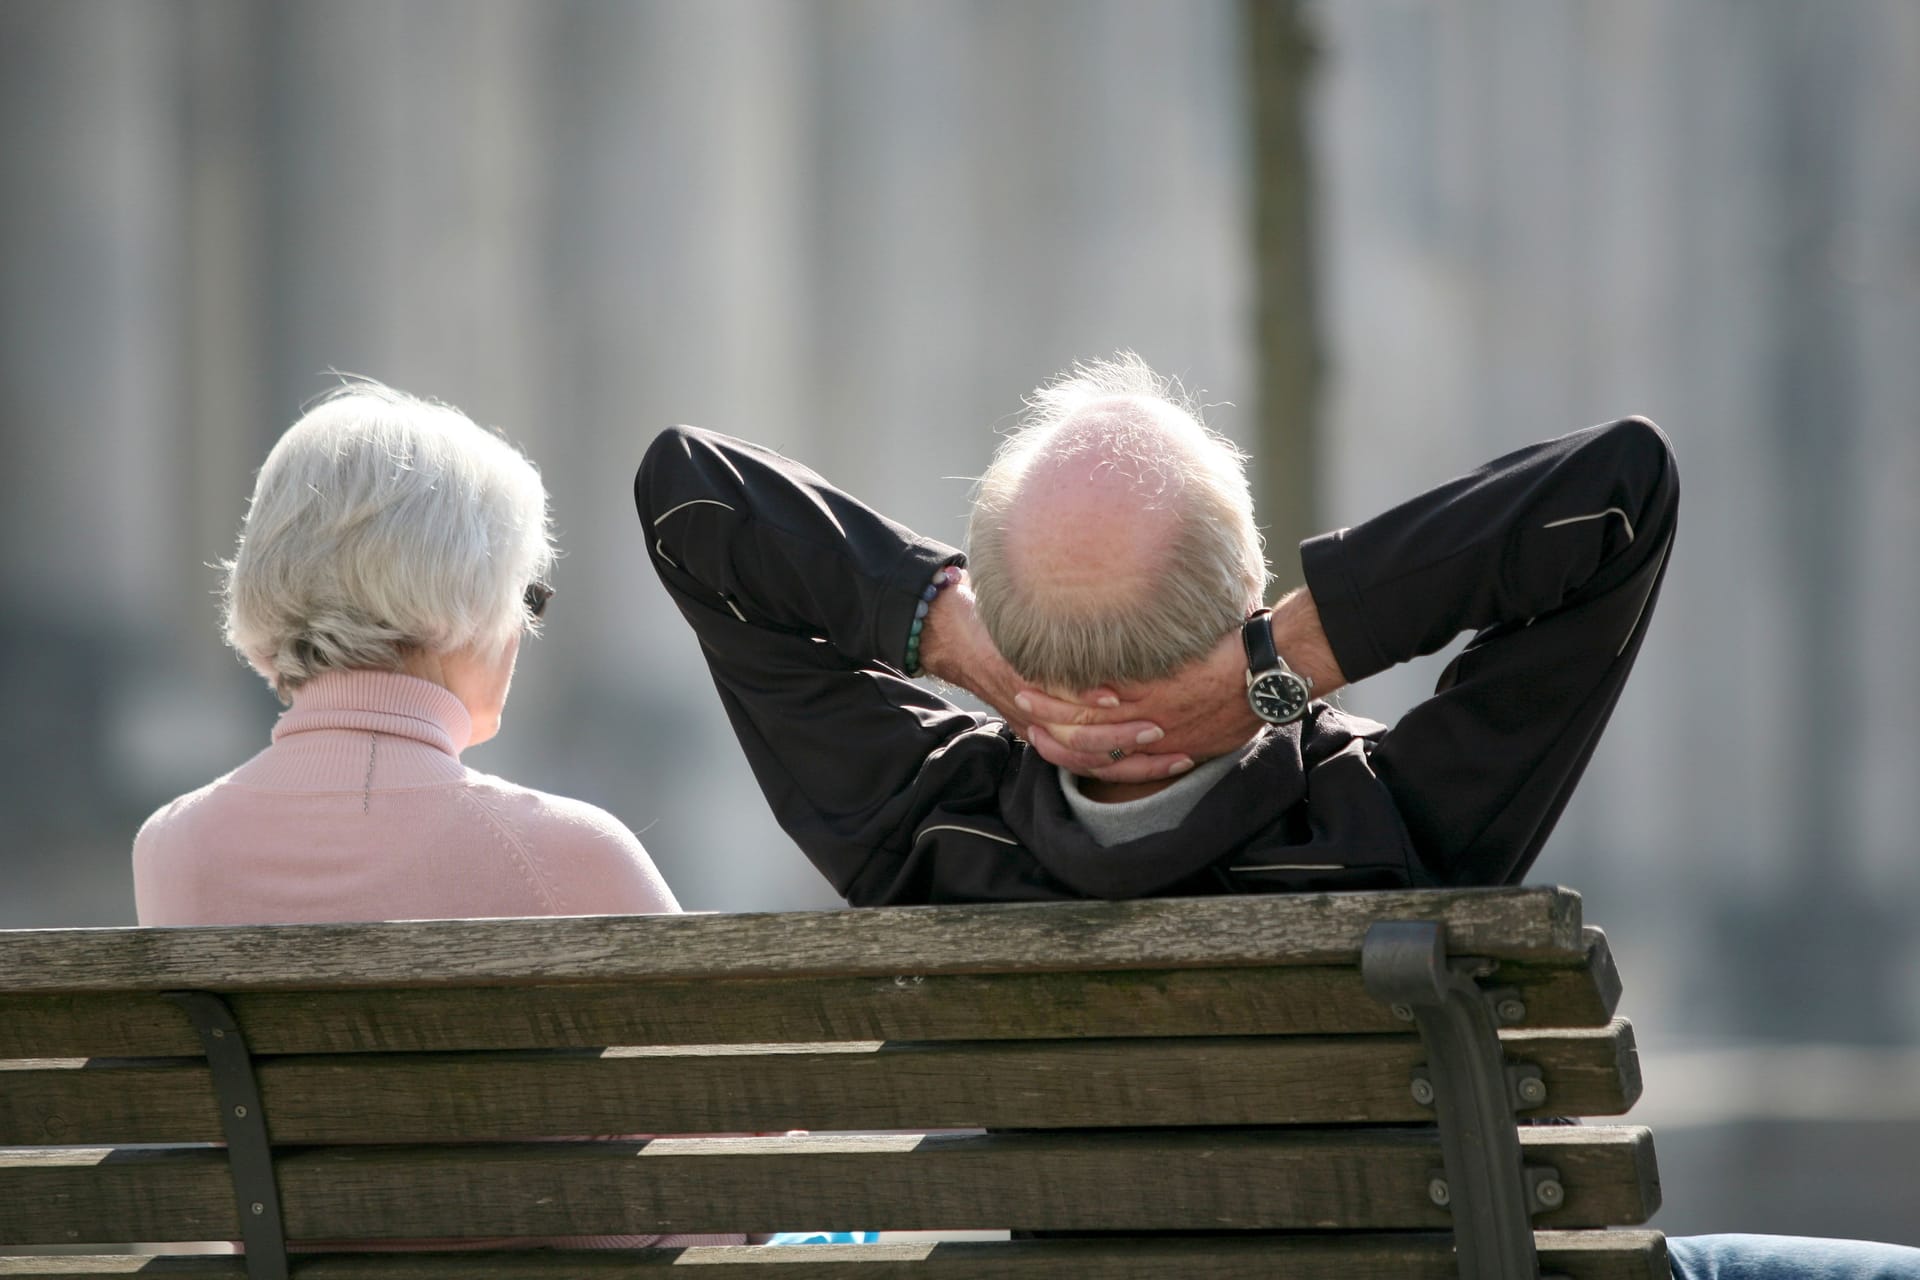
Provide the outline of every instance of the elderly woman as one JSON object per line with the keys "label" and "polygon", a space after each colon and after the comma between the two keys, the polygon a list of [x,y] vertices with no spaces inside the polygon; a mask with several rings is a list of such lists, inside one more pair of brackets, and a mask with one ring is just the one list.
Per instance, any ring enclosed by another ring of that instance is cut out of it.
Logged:
{"label": "elderly woman", "polygon": [[[613,816],[589,804],[536,791],[465,767],[459,754],[497,733],[523,633],[535,630],[553,593],[543,579],[553,559],[543,483],[525,456],[457,411],[369,382],[354,382],[327,396],[281,437],[260,472],[226,583],[226,639],[288,703],[265,750],[225,775],[161,808],[140,828],[133,852],[137,914],[144,925],[370,921],[388,919],[678,912],[673,895],[635,837]],[[741,1236],[629,1236],[532,1242],[603,1247],[741,1242]]]}
{"label": "elderly woman", "polygon": [[674,897],[635,837],[614,816],[588,804],[532,790],[464,766],[459,754],[497,733],[523,633],[536,630],[552,592],[543,580],[554,558],[542,481],[524,455],[456,410],[368,382],[354,382],[328,395],[280,438],[260,472],[226,584],[226,639],[289,702],[266,749],[231,772],[161,808],[139,830],[133,853],[137,910],[142,925],[257,923],[678,911]]}

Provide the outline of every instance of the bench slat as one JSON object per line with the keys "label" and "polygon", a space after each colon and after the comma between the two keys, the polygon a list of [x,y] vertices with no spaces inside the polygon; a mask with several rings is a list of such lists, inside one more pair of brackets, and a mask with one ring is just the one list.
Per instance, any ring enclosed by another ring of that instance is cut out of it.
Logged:
{"label": "bench slat", "polygon": [[[1432,1116],[1412,1099],[1409,1080],[1426,1053],[1412,1036],[1359,1037],[897,1043],[526,1054],[367,1055],[262,1059],[256,1069],[270,1135],[276,1143],[356,1143],[510,1139],[541,1135],[935,1128],[1050,1128],[1423,1122]],[[136,1065],[68,1064],[0,1072],[0,1145],[217,1142],[223,1138],[209,1071],[201,1060],[177,1059]],[[1535,1114],[1622,1115],[1639,1094],[1639,1076],[1631,1026],[1618,1020],[1608,1028],[1514,1035],[1508,1056],[1540,1066],[1549,1093]]]}
{"label": "bench slat", "polygon": [[1352,963],[1369,924],[1383,919],[1444,920],[1451,954],[1579,957],[1583,952],[1579,894],[1558,887],[938,907],[736,915],[638,916],[209,928],[0,931],[0,988],[26,992],[195,989],[223,991],[284,990],[320,985],[390,986],[801,975],[876,975]]}
{"label": "bench slat", "polygon": [[[789,1280],[820,1280],[852,1274],[871,1277],[924,1276],[934,1280],[996,1280],[1000,1277],[1031,1277],[1042,1280],[1165,1280],[1171,1276],[1219,1280],[1268,1280],[1281,1269],[1290,1280],[1458,1280],[1450,1235],[1412,1232],[1403,1237],[1369,1241],[1333,1236],[1251,1237],[1209,1236],[850,1246],[806,1246],[776,1249],[741,1247],[586,1252],[328,1255],[293,1260],[293,1280],[569,1280],[574,1277],[622,1275],[639,1266],[703,1265]],[[1542,1270],[1578,1280],[1670,1280],[1664,1237],[1654,1230],[1623,1230],[1602,1232],[1537,1232]],[[237,1279],[244,1276],[244,1259],[232,1256],[166,1259],[115,1257],[0,1260],[0,1278],[7,1280],[121,1280],[130,1275]]]}
{"label": "bench slat", "polygon": [[[1431,1129],[1343,1129],[656,1140],[650,1143],[564,1142],[471,1147],[318,1148],[291,1152],[277,1166],[289,1237],[327,1239],[780,1230],[800,1223],[823,1229],[1237,1230],[1366,1227],[1443,1229],[1450,1219],[1427,1199],[1428,1175],[1440,1165],[1437,1137]],[[120,1240],[231,1239],[238,1235],[222,1151],[202,1148],[103,1153],[72,1149],[0,1153],[0,1243],[30,1244],[96,1237],[106,1223]],[[1623,1126],[1523,1130],[1527,1159],[1555,1166],[1566,1190],[1564,1205],[1535,1219],[1538,1226],[1560,1228],[1643,1223],[1659,1204],[1650,1137],[1645,1129]],[[715,1205],[746,1206],[745,1220],[721,1220]]]}
{"label": "bench slat", "polygon": [[[664,980],[538,986],[241,993],[229,1000],[255,1054],[593,1047],[628,1044],[701,1044],[859,1040],[925,1041],[1078,1036],[1336,1034],[1407,1029],[1365,992],[1357,968],[1291,967],[794,979]],[[124,994],[0,995],[0,1059],[96,1056],[144,1057],[199,1054],[200,1045],[179,1008],[155,995]],[[1591,930],[1578,960],[1502,963],[1491,982],[1516,988],[1528,1007],[1522,1026],[1605,1026],[1618,1004],[1620,983],[1604,938]]]}

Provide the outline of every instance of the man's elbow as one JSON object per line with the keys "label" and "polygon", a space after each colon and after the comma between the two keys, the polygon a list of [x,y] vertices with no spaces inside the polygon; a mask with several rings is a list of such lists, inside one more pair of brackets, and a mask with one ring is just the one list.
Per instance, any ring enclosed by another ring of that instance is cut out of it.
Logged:
{"label": "man's elbow", "polygon": [[685,491],[703,484],[696,454],[706,451],[699,428],[676,425],[661,431],[651,443],[644,454],[634,480],[634,493],[636,508],[644,525],[651,527],[657,517],[678,503],[685,501]]}
{"label": "man's elbow", "polygon": [[1643,518],[1670,513],[1678,507],[1678,473],[1677,460],[1669,436],[1648,417],[1633,414],[1609,424],[1602,433],[1609,447],[1615,450],[1619,472],[1640,493]]}
{"label": "man's elbow", "polygon": [[1654,421],[1644,415],[1630,415],[1610,424],[1606,430],[1606,435],[1632,464],[1650,474],[1677,473],[1677,464],[1670,439]]}
{"label": "man's elbow", "polygon": [[637,476],[637,483],[643,483],[653,478],[669,474],[691,461],[691,440],[692,428],[676,424],[659,432],[644,453]]}

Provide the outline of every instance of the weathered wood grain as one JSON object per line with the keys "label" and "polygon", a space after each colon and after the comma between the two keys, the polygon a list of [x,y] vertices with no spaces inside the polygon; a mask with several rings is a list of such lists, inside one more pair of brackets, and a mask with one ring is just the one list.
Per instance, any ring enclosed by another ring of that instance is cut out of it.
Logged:
{"label": "weathered wood grain", "polygon": [[[1281,1273],[1293,1280],[1458,1280],[1451,1239],[1444,1233],[1411,1233],[1395,1238],[1366,1240],[1318,1235],[1157,1237],[962,1243],[578,1252],[318,1255],[293,1260],[293,1280],[553,1280],[626,1274],[637,1267],[701,1265],[787,1280],[825,1280],[850,1275],[869,1278],[920,1276],[932,1280],[996,1280],[1000,1277],[1071,1280],[1268,1280]],[[1579,1280],[1670,1280],[1664,1240],[1658,1231],[1630,1230],[1601,1232],[1540,1232],[1535,1236],[1543,1271]],[[234,1257],[158,1259],[98,1257],[0,1260],[4,1280],[121,1280],[130,1275],[237,1279],[244,1276],[244,1259]]]}
{"label": "weathered wood grain", "polygon": [[[557,1142],[481,1146],[294,1149],[278,1163],[278,1177],[289,1237],[334,1239],[780,1230],[799,1224],[825,1229],[1242,1230],[1246,1229],[1445,1228],[1450,1219],[1427,1199],[1428,1176],[1441,1159],[1433,1129],[1334,1129],[655,1140],[651,1143]],[[190,1149],[122,1152],[105,1160],[81,1148],[25,1154],[0,1151],[0,1244],[85,1240],[108,1228],[118,1240],[232,1239],[237,1232],[221,1151]],[[1536,1219],[1541,1227],[1562,1228],[1642,1223],[1659,1202],[1648,1133],[1629,1127],[1523,1130],[1526,1158],[1556,1167],[1567,1192],[1565,1206]]]}
{"label": "weathered wood grain", "polygon": [[1491,889],[899,908],[879,911],[438,921],[352,925],[0,931],[0,991],[29,992],[200,989],[228,992],[296,989],[319,985],[383,987],[766,976],[938,974],[1351,963],[1369,924],[1384,919],[1443,920],[1454,954],[1576,957],[1584,953],[1578,895],[1562,888]]}
{"label": "weathered wood grain", "polygon": [[[1626,1024],[1606,1026],[1621,993],[1609,950],[1566,890],[1497,890],[693,917],[633,917],[229,929],[0,932],[0,1144],[207,1141],[221,1136],[197,1039],[163,991],[194,987],[227,995],[255,1052],[292,1235],[328,1239],[728,1230],[1012,1227],[1059,1231],[1383,1229],[1387,1236],[1058,1240],[877,1248],[311,1257],[295,1267],[305,1280],[601,1274],[642,1265],[781,1266],[786,1277],[914,1271],[917,1275],[1264,1276],[1283,1268],[1305,1278],[1452,1275],[1445,1216],[1425,1195],[1440,1154],[1432,1128],[1267,1128],[1424,1119],[1407,1086],[1420,1046],[1362,987],[1355,963],[1367,925],[1379,919],[1442,919],[1454,953],[1493,959],[1488,985],[1513,989],[1527,1008],[1507,1052],[1544,1069],[1550,1114],[1615,1114],[1639,1093],[1638,1064]],[[238,1232],[224,1153],[217,1148],[99,1149],[0,1150],[0,1243],[232,1239]],[[1568,1196],[1541,1226],[1643,1222],[1660,1198],[1646,1131],[1597,1127],[1522,1131],[1529,1162],[1556,1167]],[[1581,1280],[1660,1280],[1666,1267],[1658,1233],[1545,1234],[1543,1265]],[[785,1129],[993,1128],[985,1135],[445,1143],[446,1137]],[[240,1275],[235,1258],[0,1260],[0,1276]],[[19,1062],[76,1055],[178,1059],[111,1063]]]}
{"label": "weathered wood grain", "polygon": [[[845,1044],[796,1049],[772,1046],[681,1051],[619,1050],[557,1054],[489,1053],[268,1058],[256,1067],[269,1134],[276,1143],[360,1143],[511,1139],[554,1134],[729,1132],[807,1129],[1069,1128],[1422,1122],[1432,1115],[1411,1097],[1409,1081],[1426,1054],[1413,1036]],[[113,1066],[74,1060],[0,1073],[0,1145],[221,1142],[210,1072],[200,1060],[175,1059]],[[1508,1042],[1511,1058],[1540,1066],[1549,1094],[1535,1114],[1618,1115],[1637,1097],[1639,1080],[1630,1025],[1618,1020],[1609,1028],[1519,1035]]]}
{"label": "weathered wood grain", "polygon": [[[770,1041],[915,1040],[1161,1035],[1328,1034],[1405,1031],[1405,1026],[1365,992],[1356,967],[1289,967],[786,979],[666,980],[534,986],[240,993],[229,1000],[256,1054],[474,1049],[585,1048],[607,1045],[756,1043]],[[198,1054],[199,1044],[178,1008],[153,993],[0,995],[0,1058]],[[1612,1016],[1620,993],[1603,938],[1576,960],[1501,963],[1491,981],[1518,989],[1528,1011],[1522,1026],[1601,1026]]]}
{"label": "weathered wood grain", "polygon": [[[1631,1023],[1617,1018],[1605,1029],[1584,1028],[1561,1031],[1512,1030],[1502,1034],[1503,1049],[1510,1062],[1536,1062],[1544,1068],[1548,1097],[1540,1106],[1519,1111],[1522,1116],[1564,1115],[1609,1116],[1625,1115],[1643,1093],[1643,1077]],[[1577,1056],[1557,1047],[1574,1039],[1589,1047]],[[1615,1054],[1610,1061],[1604,1060],[1597,1045],[1603,1041]],[[1556,1046],[1549,1051],[1535,1045]],[[1574,1109],[1591,1105],[1591,1110]]]}
{"label": "weathered wood grain", "polygon": [[[225,1150],[204,1148],[160,1151],[132,1151],[107,1148],[0,1149],[0,1245],[222,1240],[240,1239]],[[129,1229],[137,1225],[160,1227],[162,1234],[145,1236]]]}

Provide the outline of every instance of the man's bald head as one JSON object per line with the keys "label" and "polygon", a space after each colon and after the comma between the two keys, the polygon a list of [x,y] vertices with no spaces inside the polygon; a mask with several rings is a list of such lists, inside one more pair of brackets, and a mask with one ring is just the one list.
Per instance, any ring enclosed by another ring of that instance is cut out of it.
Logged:
{"label": "man's bald head", "polygon": [[970,524],[971,573],[983,620],[1001,652],[1020,674],[1048,688],[1074,689],[1158,679],[1210,650],[1261,597],[1266,578],[1240,453],[1207,428],[1138,357],[1125,352],[1115,360],[1081,365],[1034,393],[1026,422],[1002,447],[980,484]]}
{"label": "man's bald head", "polygon": [[1010,574],[1029,592],[1042,595],[1068,610],[1124,605],[1144,598],[1162,577],[1179,517],[1170,500],[1167,469],[1139,452],[1140,437],[1156,432],[1154,419],[1172,412],[1158,402],[1115,399],[1081,410],[1035,446],[1004,511],[1004,550]]}

